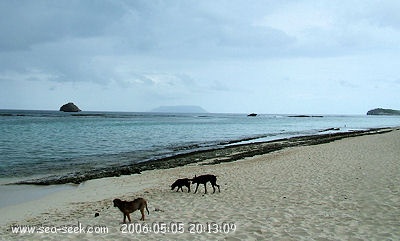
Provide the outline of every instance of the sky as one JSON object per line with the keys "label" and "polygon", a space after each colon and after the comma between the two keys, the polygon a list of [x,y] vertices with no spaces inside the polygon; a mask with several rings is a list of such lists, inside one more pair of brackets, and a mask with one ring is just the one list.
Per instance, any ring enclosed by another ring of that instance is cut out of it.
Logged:
{"label": "sky", "polygon": [[99,0],[19,1],[5,0],[0,2],[0,109],[58,110],[64,103],[73,102],[81,109],[88,111],[149,111],[159,106],[196,105],[214,113],[317,114],[363,114],[376,107],[400,109],[400,1],[396,0],[315,0],[283,1],[267,0],[252,1],[224,0],[151,0]]}

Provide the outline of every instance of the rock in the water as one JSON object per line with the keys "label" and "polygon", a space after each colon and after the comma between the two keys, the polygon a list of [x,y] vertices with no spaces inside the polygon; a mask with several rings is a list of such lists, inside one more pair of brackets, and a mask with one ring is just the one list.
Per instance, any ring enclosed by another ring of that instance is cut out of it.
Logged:
{"label": "rock in the water", "polygon": [[61,108],[60,106],[60,111],[67,112],[77,112],[81,111],[74,103],[70,102],[66,104],[64,104]]}

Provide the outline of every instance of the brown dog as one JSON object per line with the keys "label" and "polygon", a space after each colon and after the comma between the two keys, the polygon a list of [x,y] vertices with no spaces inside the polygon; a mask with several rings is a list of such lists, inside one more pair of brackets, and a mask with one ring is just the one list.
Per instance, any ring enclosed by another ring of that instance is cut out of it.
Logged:
{"label": "brown dog", "polygon": [[128,217],[129,222],[131,222],[130,213],[131,213],[137,210],[140,210],[142,216],[140,220],[143,221],[145,217],[144,212],[145,207],[149,216],[149,211],[147,207],[147,201],[142,198],[138,198],[132,201],[123,201],[119,199],[113,199],[114,207],[118,207],[119,209],[124,215],[123,223],[126,223],[126,217]]}
{"label": "brown dog", "polygon": [[177,179],[171,186],[171,190],[174,190],[178,186],[177,191],[178,193],[179,189],[181,189],[183,193],[183,186],[186,186],[188,188],[188,192],[190,192],[190,179],[186,178],[182,178],[184,179]]}

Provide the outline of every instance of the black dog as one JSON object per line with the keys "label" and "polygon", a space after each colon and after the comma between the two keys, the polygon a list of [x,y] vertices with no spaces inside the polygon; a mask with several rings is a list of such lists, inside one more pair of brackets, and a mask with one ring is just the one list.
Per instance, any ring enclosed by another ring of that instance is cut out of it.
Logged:
{"label": "black dog", "polygon": [[171,186],[171,190],[174,190],[176,186],[177,188],[178,186],[177,191],[178,193],[179,189],[181,189],[183,193],[183,188],[181,187],[186,186],[188,189],[188,194],[190,191],[190,179],[186,178],[182,179],[179,179],[174,182]]}
{"label": "black dog", "polygon": [[208,182],[210,182],[213,188],[213,193],[215,193],[215,186],[217,186],[220,193],[220,189],[219,185],[216,184],[217,177],[215,175],[211,175],[209,174],[207,175],[196,176],[192,179],[192,183],[194,184],[197,183],[196,189],[194,193],[196,193],[198,189],[199,184],[204,184],[205,190],[205,194],[207,193],[206,184]]}

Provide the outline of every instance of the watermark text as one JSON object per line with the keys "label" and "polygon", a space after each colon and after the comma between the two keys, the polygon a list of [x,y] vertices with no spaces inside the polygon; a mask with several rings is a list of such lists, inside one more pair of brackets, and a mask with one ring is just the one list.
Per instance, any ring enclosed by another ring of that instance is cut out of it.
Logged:
{"label": "watermark text", "polygon": [[106,234],[109,232],[108,227],[99,225],[88,225],[84,226],[82,223],[78,222],[77,225],[63,225],[59,226],[43,225],[34,226],[32,225],[12,225],[10,228],[12,233],[19,234],[35,234],[33,233],[42,234],[55,234],[59,233],[64,234],[79,234],[83,233]]}

